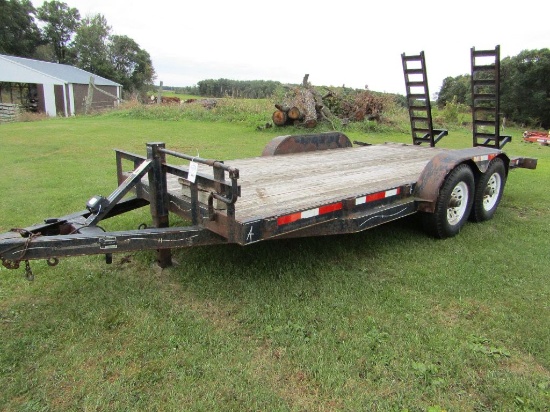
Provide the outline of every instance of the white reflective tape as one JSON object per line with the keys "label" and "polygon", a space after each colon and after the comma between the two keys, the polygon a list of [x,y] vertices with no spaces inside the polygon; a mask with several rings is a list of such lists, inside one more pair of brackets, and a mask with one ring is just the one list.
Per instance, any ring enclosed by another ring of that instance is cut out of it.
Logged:
{"label": "white reflective tape", "polygon": [[397,188],[395,189],[389,190],[385,192],[385,197],[389,197],[394,196],[398,194],[398,190]]}
{"label": "white reflective tape", "polygon": [[317,209],[313,209],[301,212],[301,218],[303,219],[318,216],[319,214],[319,208],[315,208]]}
{"label": "white reflective tape", "polygon": [[359,205],[367,203],[366,202],[366,196],[363,196],[359,198],[356,198],[355,203],[355,205]]}
{"label": "white reflective tape", "polygon": [[474,157],[474,161],[477,162],[485,161],[489,160],[489,156],[488,155],[484,155],[482,156],[478,156]]}

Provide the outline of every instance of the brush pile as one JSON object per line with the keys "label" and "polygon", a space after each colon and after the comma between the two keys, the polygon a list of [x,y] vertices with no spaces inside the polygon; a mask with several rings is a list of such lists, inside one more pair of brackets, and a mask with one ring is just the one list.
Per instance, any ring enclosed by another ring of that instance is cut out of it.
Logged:
{"label": "brush pile", "polygon": [[290,125],[314,128],[321,121],[325,120],[331,122],[337,118],[346,123],[367,120],[380,120],[380,115],[389,102],[387,97],[373,93],[367,89],[359,91],[345,88],[337,91],[324,87],[326,93],[323,95],[308,82],[308,74],[306,74],[301,85],[289,88],[281,103],[275,104],[276,110],[271,117],[275,126],[286,126]]}

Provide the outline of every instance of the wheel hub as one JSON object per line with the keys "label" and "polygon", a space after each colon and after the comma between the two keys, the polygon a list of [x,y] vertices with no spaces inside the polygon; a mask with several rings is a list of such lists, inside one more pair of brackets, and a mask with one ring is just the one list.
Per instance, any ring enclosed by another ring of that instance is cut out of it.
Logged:
{"label": "wheel hub", "polygon": [[447,220],[450,225],[455,225],[459,224],[463,217],[466,211],[468,200],[469,194],[469,190],[467,185],[463,182],[459,182],[454,188],[451,194],[447,207]]}

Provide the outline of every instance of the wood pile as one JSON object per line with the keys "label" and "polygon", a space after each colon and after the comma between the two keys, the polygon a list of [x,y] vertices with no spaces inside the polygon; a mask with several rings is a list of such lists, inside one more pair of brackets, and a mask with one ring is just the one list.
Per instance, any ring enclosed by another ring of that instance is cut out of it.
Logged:
{"label": "wood pile", "polygon": [[351,93],[338,93],[331,90],[327,89],[328,93],[322,98],[326,105],[331,108],[333,114],[341,119],[345,119],[352,121],[374,120],[379,121],[381,113],[388,104],[388,97],[373,94],[371,91],[367,90]]}
{"label": "wood pile", "polygon": [[286,126],[290,125],[314,128],[319,121],[326,120],[332,123],[334,119],[339,119],[345,123],[367,120],[380,120],[380,115],[389,103],[389,97],[373,93],[367,89],[359,91],[345,88],[341,91],[335,91],[325,88],[327,92],[323,97],[308,81],[308,75],[306,74],[301,86],[290,88],[285,95],[281,103],[275,104],[276,110],[271,117],[275,126]]}
{"label": "wood pile", "polygon": [[277,126],[284,126],[289,125],[302,126],[308,128],[313,128],[317,125],[318,121],[326,115],[323,111],[324,106],[321,97],[311,86],[308,81],[308,76],[306,73],[301,87],[295,87],[290,89],[286,94],[283,100],[282,104],[275,104],[276,110],[272,116],[273,123]]}
{"label": "wood pile", "polygon": [[208,109],[212,109],[217,106],[217,99],[213,98],[203,99],[199,99],[191,98],[193,99],[188,99],[182,102],[182,104],[197,104],[201,105],[205,108]]}
{"label": "wood pile", "polygon": [[[164,104],[179,104],[181,103],[181,99],[177,97],[161,96],[161,103]],[[154,95],[153,94],[150,98],[150,103],[153,104],[157,104],[158,102],[158,97]]]}
{"label": "wood pile", "polygon": [[0,123],[3,122],[10,122],[14,121],[17,117],[19,109],[17,105],[16,104],[0,103]]}

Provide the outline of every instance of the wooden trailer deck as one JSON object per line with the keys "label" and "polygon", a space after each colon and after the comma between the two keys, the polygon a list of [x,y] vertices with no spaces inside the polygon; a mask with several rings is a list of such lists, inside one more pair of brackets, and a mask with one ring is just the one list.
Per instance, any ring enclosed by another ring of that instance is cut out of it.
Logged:
{"label": "wooden trailer deck", "polygon": [[[271,217],[296,211],[313,208],[344,199],[373,193],[416,182],[428,162],[436,155],[447,150],[411,145],[388,143],[386,144],[273,156],[231,160],[224,163],[239,169],[241,194],[235,205],[235,221],[242,222]],[[174,175],[168,177],[168,187],[171,195],[182,196],[182,186]],[[209,166],[199,165],[199,173],[212,176],[212,170]]]}

